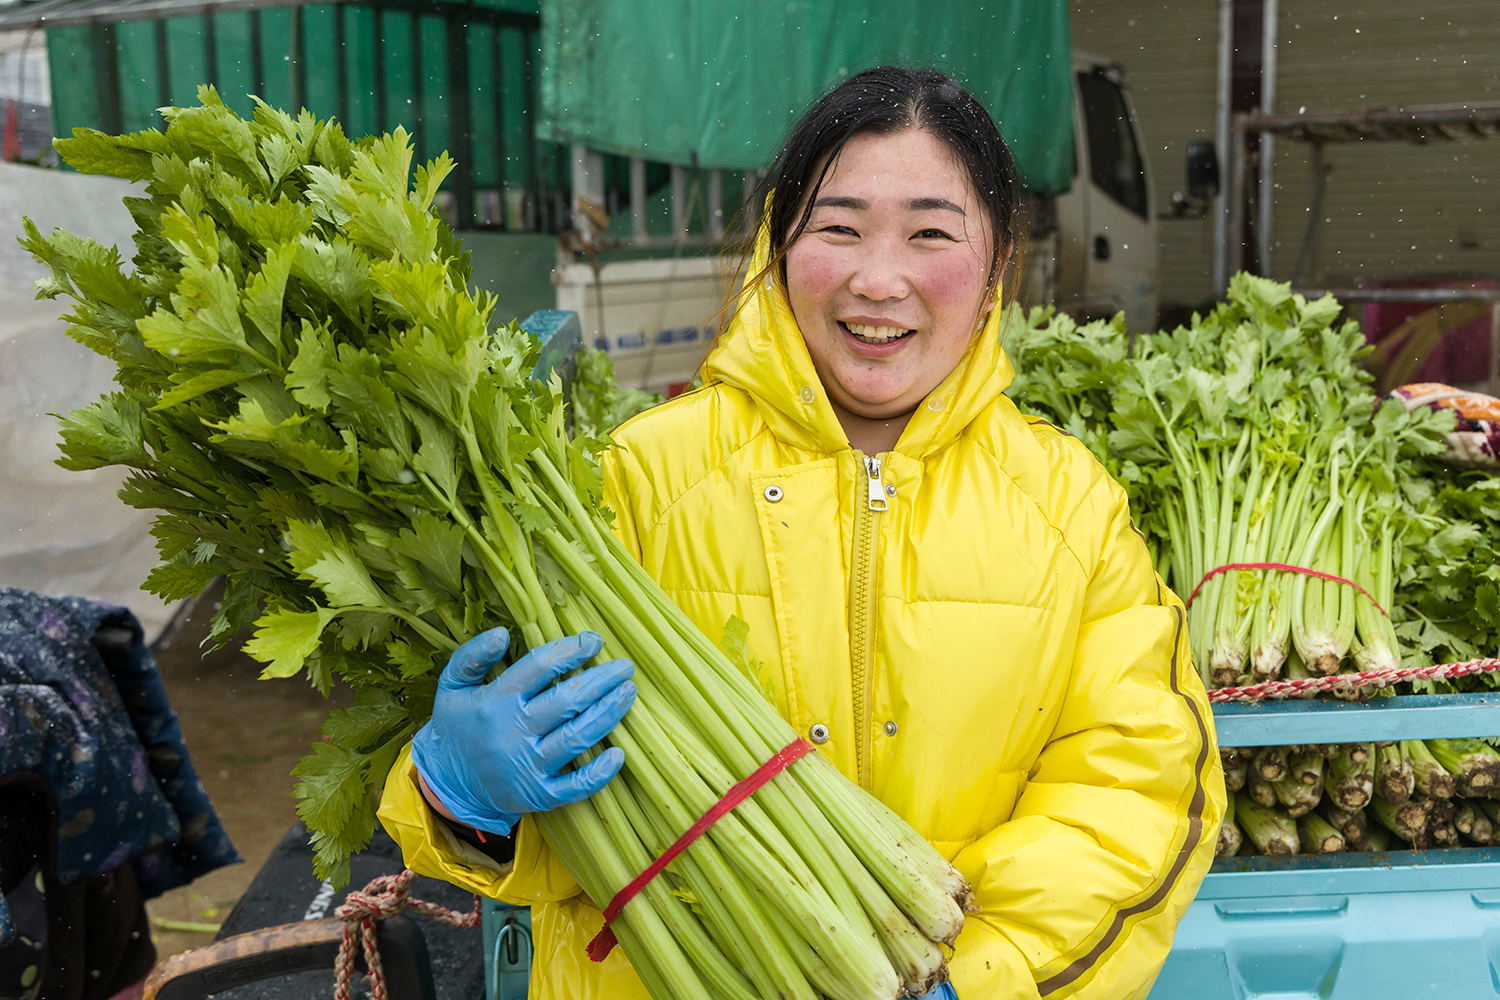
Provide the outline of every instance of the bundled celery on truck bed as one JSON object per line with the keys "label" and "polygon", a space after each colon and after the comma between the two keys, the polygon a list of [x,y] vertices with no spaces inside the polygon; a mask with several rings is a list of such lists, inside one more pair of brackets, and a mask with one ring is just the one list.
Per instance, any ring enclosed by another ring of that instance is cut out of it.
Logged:
{"label": "bundled celery on truck bed", "polygon": [[[623,774],[589,801],[536,816],[545,837],[601,907],[731,787],[796,738],[748,677],[743,632],[728,632],[734,660],[698,631],[618,545],[600,508],[599,439],[568,440],[559,386],[529,379],[537,346],[514,325],[494,325],[495,300],[470,290],[464,254],[429,206],[451,163],[444,157],[413,172],[405,133],[350,142],[335,123],[259,107],[246,122],[205,88],[199,107],[166,109],[167,129],[114,137],[81,129],[57,147],[74,168],[146,182],[146,196],[127,201],[139,227],[130,268],[113,249],[28,224],[24,245],[51,270],[38,294],[74,298],[68,332],[118,364],[118,390],[66,419],[63,464],[77,469],[116,464],[134,469],[121,494],[129,504],[161,511],[154,527],[162,558],[147,584],[168,600],[195,596],[218,574],[229,581],[212,633],[221,642],[253,622],[250,651],[274,678],[302,673],[321,690],[341,680],[359,691],[355,708],[334,711],[298,772],[299,811],[312,831],[319,871],[340,878],[373,829],[375,802],[393,758],[431,709],[437,671],[458,642],[491,625],[508,624],[526,647],[589,628],[605,637],[603,656],[634,659],[640,699],[609,742],[627,751]],[[925,992],[946,976],[940,945],[957,937],[969,891],[960,876],[909,827],[814,753],[802,758],[721,820],[627,906],[612,926],[657,1000],[886,999]]]}
{"label": "bundled celery on truck bed", "polygon": [[[1415,465],[1402,482],[1411,516],[1399,559],[1394,619],[1407,666],[1416,666],[1500,656],[1500,473],[1493,469],[1459,467],[1431,458]],[[1474,690],[1493,686],[1497,676],[1489,673],[1449,682],[1421,682],[1416,686],[1423,691]]]}
{"label": "bundled celery on truck bed", "polygon": [[[1021,407],[1047,416],[1083,440],[1127,487],[1137,523],[1154,547],[1162,574],[1181,596],[1194,598],[1188,615],[1195,662],[1211,686],[1402,665],[1398,623],[1381,612],[1414,607],[1397,589],[1431,577],[1415,569],[1422,545],[1452,540],[1432,521],[1419,479],[1431,469],[1426,459],[1443,451],[1452,416],[1378,399],[1358,362],[1369,350],[1355,323],[1338,321],[1342,307],[1330,297],[1308,302],[1285,285],[1243,274],[1234,277],[1226,301],[1183,328],[1131,338],[1118,320],[1080,326],[1048,309],[1013,315],[1004,341],[1020,372],[1010,391]],[[1365,591],[1323,577],[1266,568],[1222,570],[1231,564],[1280,564],[1352,581]],[[1484,504],[1485,493],[1465,498]]]}
{"label": "bundled celery on truck bed", "polygon": [[[1436,739],[1333,746],[1221,750],[1227,784],[1236,803],[1221,828],[1216,854],[1221,858],[1242,854],[1307,854],[1358,851],[1500,845],[1496,822],[1500,815],[1500,755],[1484,741],[1475,739]],[[1252,764],[1270,751],[1271,756],[1305,761],[1274,781],[1265,781]],[[1328,759],[1323,769],[1305,766],[1314,757]]]}

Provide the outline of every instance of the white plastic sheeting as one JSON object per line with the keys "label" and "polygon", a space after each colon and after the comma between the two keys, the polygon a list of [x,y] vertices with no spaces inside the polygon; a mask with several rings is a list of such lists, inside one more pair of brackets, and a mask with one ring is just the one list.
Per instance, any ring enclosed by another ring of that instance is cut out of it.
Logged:
{"label": "white plastic sheeting", "polygon": [[85,405],[112,388],[113,364],[69,339],[58,317],[67,310],[68,300],[35,301],[31,285],[44,271],[15,243],[25,214],[46,231],[55,227],[118,246],[126,259],[133,253],[133,222],[120,201],[131,189],[122,181],[0,163],[0,584],[51,593],[79,595],[127,606],[141,619],[150,640],[161,633],[172,611],[139,586],[157,559],[149,530],[151,514],[124,506],[115,496],[125,470],[68,471],[58,467],[58,414]]}

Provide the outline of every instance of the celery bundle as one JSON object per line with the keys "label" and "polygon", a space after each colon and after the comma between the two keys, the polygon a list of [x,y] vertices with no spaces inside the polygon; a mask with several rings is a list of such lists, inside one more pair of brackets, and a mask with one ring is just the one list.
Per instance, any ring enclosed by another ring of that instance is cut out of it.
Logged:
{"label": "celery bundle", "polygon": [[[1239,854],[1303,854],[1467,846],[1500,847],[1500,803],[1493,797],[1500,788],[1500,755],[1483,739],[1435,739],[1363,744],[1220,750],[1232,807],[1226,815],[1215,851],[1219,859]],[[1280,760],[1301,761],[1284,774],[1267,781],[1263,765]]]}
{"label": "celery bundle", "polygon": [[[1201,586],[1187,614],[1195,662],[1211,687],[1297,675],[1337,674],[1350,661],[1362,670],[1401,665],[1397,637],[1387,612],[1394,606],[1398,554],[1414,514],[1398,471],[1415,457],[1439,453],[1452,418],[1378,401],[1357,362],[1368,350],[1355,323],[1336,323],[1342,307],[1329,296],[1310,302],[1284,285],[1241,273],[1232,280],[1227,300],[1187,327],[1131,338],[1118,320],[1080,326],[1045,309],[1011,317],[1005,340],[1020,373],[1010,390],[1022,407],[1046,414],[1086,443],[1130,492],[1135,519],[1156,549],[1159,571],[1185,600]],[[1280,570],[1238,569],[1208,575],[1231,564],[1292,565],[1357,583],[1369,597],[1345,583]]]}
{"label": "celery bundle", "polygon": [[[247,122],[205,87],[198,107],[165,109],[166,129],[113,137],[81,129],[57,148],[74,168],[146,182],[146,196],[127,200],[139,228],[131,268],[110,248],[27,224],[24,246],[51,270],[37,292],[74,298],[69,334],[118,363],[118,390],[65,420],[63,465],[80,469],[120,463],[134,470],[120,495],[130,504],[161,511],[153,529],[162,559],[147,584],[169,601],[196,595],[218,574],[228,581],[212,634],[220,642],[254,622],[248,649],[274,678],[304,673],[321,690],[342,679],[359,691],[355,708],[333,712],[298,773],[299,812],[312,830],[319,871],[346,880],[348,855],[368,841],[380,788],[395,755],[430,711],[437,671],[458,642],[491,625],[508,624],[522,649],[589,628],[605,637],[601,659],[625,655],[637,663],[638,703],[610,740],[627,754],[622,775],[589,801],[536,816],[541,832],[601,908],[733,785],[797,737],[756,689],[742,632],[727,631],[732,658],[696,629],[614,539],[601,505],[596,439],[568,440],[559,386],[529,379],[537,348],[518,327],[493,325],[494,299],[469,291],[466,258],[430,206],[451,162],[445,156],[414,171],[405,133],[350,142],[335,123],[258,106]],[[947,976],[939,945],[957,937],[970,890],[944,859],[890,811],[813,753],[791,766],[709,830],[629,904],[611,926],[657,1000],[882,1000],[924,993]]]}

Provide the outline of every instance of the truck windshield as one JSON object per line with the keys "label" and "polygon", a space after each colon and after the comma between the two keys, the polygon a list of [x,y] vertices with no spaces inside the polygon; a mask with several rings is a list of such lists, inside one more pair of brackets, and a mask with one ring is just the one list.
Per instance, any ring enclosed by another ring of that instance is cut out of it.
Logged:
{"label": "truck windshield", "polygon": [[1143,218],[1148,218],[1148,198],[1144,166],[1130,121],[1129,111],[1121,87],[1100,70],[1078,73],[1078,84],[1084,113],[1091,178],[1095,186],[1131,212]]}

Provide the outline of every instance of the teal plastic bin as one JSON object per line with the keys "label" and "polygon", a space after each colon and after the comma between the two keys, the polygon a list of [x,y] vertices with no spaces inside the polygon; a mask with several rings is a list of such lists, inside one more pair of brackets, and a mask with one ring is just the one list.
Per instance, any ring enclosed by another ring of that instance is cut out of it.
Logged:
{"label": "teal plastic bin", "polygon": [[[1470,848],[1281,858],[1247,857],[1216,861],[1178,929],[1171,953],[1148,1000],[1473,1000],[1500,996],[1500,849]],[[1377,699],[1367,703],[1300,701],[1215,706],[1219,744],[1232,747],[1500,735],[1500,696],[1491,693]]]}
{"label": "teal plastic bin", "polygon": [[481,924],[485,963],[486,997],[490,1000],[525,1000],[528,994],[528,983],[533,951],[529,908],[509,905],[486,899],[481,906]]}
{"label": "teal plastic bin", "polygon": [[1232,858],[1216,863],[1178,929],[1170,955],[1148,1000],[1473,1000],[1500,996],[1500,849],[1478,848],[1283,858]]}

